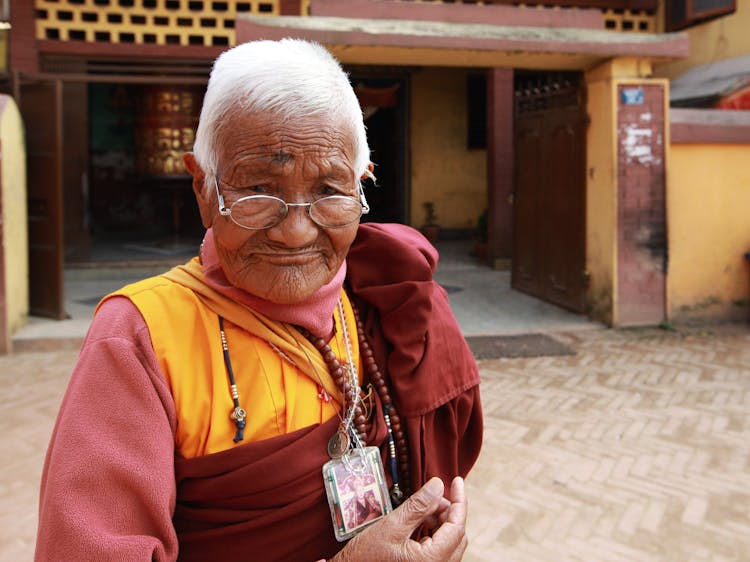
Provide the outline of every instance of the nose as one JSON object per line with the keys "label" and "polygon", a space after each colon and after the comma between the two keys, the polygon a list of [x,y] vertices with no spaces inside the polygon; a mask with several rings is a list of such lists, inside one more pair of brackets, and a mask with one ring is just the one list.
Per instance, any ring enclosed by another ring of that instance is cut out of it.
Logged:
{"label": "nose", "polygon": [[278,224],[268,229],[266,233],[269,239],[283,244],[290,247],[303,247],[311,243],[318,237],[319,231],[319,227],[311,218],[309,214],[309,203],[307,204],[288,204],[288,212],[286,217]]}

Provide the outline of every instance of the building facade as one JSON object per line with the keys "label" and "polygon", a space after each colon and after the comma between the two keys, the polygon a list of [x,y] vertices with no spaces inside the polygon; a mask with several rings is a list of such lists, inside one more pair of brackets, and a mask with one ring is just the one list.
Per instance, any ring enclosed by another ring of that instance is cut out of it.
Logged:
{"label": "building facade", "polygon": [[517,7],[509,1],[303,0],[10,0],[10,46],[6,90],[19,104],[27,133],[31,313],[62,318],[62,270],[65,265],[92,259],[93,248],[107,239],[121,242],[134,234],[153,240],[195,236],[200,226],[180,154],[189,149],[211,62],[223,50],[237,43],[261,38],[302,37],[322,42],[346,67],[363,108],[379,184],[366,187],[375,220],[402,222],[418,227],[426,221],[425,204],[433,209],[443,237],[486,236],[488,266],[511,268],[514,288],[613,325],[658,324],[670,317],[670,203],[667,190],[670,167],[669,74],[654,71],[690,58],[690,32],[665,30],[699,24],[702,18],[734,18],[737,6],[701,14],[683,9],[685,3],[653,0],[561,0]]}

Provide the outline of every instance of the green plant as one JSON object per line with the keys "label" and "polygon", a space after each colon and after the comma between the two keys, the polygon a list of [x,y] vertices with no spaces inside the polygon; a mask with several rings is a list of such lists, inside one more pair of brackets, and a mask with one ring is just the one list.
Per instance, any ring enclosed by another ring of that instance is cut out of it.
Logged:
{"label": "green plant", "polygon": [[423,206],[425,213],[425,226],[432,226],[437,225],[437,215],[436,215],[434,203],[430,201],[423,202]]}
{"label": "green plant", "polygon": [[480,241],[486,243],[488,240],[488,209],[485,208],[478,218],[476,227],[477,231]]}
{"label": "green plant", "polygon": [[663,320],[658,324],[658,328],[662,330],[667,331],[673,332],[677,329],[669,322],[665,320]]}

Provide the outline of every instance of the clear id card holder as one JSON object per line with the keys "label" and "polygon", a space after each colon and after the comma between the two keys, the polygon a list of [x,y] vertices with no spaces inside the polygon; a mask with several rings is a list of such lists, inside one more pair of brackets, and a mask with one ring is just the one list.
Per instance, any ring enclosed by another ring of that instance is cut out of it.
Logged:
{"label": "clear id card holder", "polygon": [[392,511],[392,507],[385,478],[379,449],[375,447],[366,447],[352,450],[340,458],[331,460],[324,465],[322,471],[336,539],[341,542],[347,540],[368,526]]}

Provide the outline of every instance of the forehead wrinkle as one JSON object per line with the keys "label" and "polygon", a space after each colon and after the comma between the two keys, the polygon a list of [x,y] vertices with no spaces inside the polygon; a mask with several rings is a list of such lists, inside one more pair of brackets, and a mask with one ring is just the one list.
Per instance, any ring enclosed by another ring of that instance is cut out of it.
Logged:
{"label": "forehead wrinkle", "polygon": [[233,169],[232,175],[243,170],[252,173],[288,174],[292,169],[297,167],[305,178],[317,180],[349,181],[355,173],[353,166],[353,154],[354,146],[350,134],[345,130],[324,124],[321,128],[319,123],[302,124],[293,129],[285,125],[269,127],[263,125],[259,127],[252,121],[252,127],[242,127],[243,134],[226,146],[229,150],[228,158]]}
{"label": "forehead wrinkle", "polygon": [[353,169],[351,165],[343,155],[339,154],[331,154],[314,158],[302,159],[302,173],[305,178],[309,179],[330,180],[339,182],[348,180],[353,178]]}

